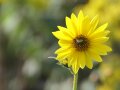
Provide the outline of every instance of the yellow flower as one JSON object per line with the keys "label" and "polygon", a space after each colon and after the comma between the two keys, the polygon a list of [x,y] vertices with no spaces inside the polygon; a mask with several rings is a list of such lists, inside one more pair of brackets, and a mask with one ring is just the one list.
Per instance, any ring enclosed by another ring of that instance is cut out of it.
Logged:
{"label": "yellow flower", "polygon": [[74,74],[76,74],[78,72],[79,68],[83,68],[82,69],[86,66],[91,69],[92,69],[93,65],[93,60],[97,61],[98,62],[102,62],[102,59],[100,55],[104,55],[108,54],[106,53],[113,50],[112,49],[106,45],[105,46],[105,42],[110,38],[106,36],[108,35],[110,31],[106,30],[105,30],[108,24],[107,23],[97,28],[98,23],[99,21],[98,16],[95,16],[91,21],[88,16],[84,16],[82,11],[80,11],[77,18],[73,13],[71,16],[71,18],[66,17],[66,28],[64,27],[58,26],[59,31],[52,32],[54,36],[58,39],[59,39],[58,43],[60,46],[60,48],[54,53],[57,54],[56,60],[57,59],[60,63],[65,64],[69,65],[67,66],[71,68],[72,68]]}

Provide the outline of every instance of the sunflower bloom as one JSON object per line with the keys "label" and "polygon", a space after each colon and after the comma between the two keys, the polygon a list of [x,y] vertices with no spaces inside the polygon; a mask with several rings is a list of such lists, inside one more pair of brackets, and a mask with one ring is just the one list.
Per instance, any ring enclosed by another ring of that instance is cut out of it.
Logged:
{"label": "sunflower bloom", "polygon": [[61,64],[65,64],[69,66],[68,67],[72,68],[73,73],[76,74],[80,68],[82,69],[86,66],[90,69],[92,69],[93,65],[93,61],[102,62],[101,54],[102,55],[107,55],[107,52],[113,51],[112,50],[109,46],[105,45],[105,42],[110,38],[106,36],[111,32],[107,30],[106,29],[106,28],[108,24],[106,23],[97,28],[97,26],[99,22],[99,20],[98,16],[95,16],[91,21],[90,18],[88,16],[84,16],[82,11],[80,11],[78,15],[78,17],[76,17],[72,12],[71,17],[72,18],[66,17],[66,27],[58,26],[59,31],[52,32],[55,37],[59,40],[58,43],[60,47],[58,50],[56,50],[55,54],[57,54],[56,60],[58,60]]}

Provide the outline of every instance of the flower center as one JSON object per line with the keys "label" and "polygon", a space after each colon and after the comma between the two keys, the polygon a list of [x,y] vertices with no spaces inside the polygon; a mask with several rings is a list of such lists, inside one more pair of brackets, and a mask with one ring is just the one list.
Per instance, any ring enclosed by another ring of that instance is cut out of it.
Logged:
{"label": "flower center", "polygon": [[89,40],[83,35],[81,35],[77,37],[74,39],[74,45],[76,49],[77,47],[77,50],[82,51],[84,51],[88,49],[89,45]]}

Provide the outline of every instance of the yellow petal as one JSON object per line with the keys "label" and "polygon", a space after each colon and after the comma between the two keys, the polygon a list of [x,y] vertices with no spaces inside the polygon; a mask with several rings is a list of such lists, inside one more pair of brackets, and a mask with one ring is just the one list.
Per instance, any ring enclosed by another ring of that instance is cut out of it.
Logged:
{"label": "yellow petal", "polygon": [[69,30],[66,28],[61,26],[57,26],[60,31],[64,30],[63,31]]}
{"label": "yellow petal", "polygon": [[92,50],[100,55],[107,55],[107,51],[104,51],[100,49],[100,48],[96,46],[92,46],[91,48]]}
{"label": "yellow petal", "polygon": [[61,26],[57,26],[60,31],[65,35],[70,36],[68,37],[74,38],[75,36],[71,33],[73,32],[71,32],[66,28]]}
{"label": "yellow petal", "polygon": [[78,59],[78,54],[75,49],[71,51],[70,56],[68,62],[68,67],[69,67],[73,64],[76,59],[77,57]]}
{"label": "yellow petal", "polygon": [[82,31],[82,21],[84,20],[84,16],[82,11],[80,11],[78,15],[78,27],[79,33],[78,31],[79,35]]}
{"label": "yellow petal", "polygon": [[73,55],[75,55],[70,59],[72,59],[71,62],[72,60],[71,66],[72,64],[72,69],[75,75],[77,73],[80,67],[79,62],[78,53],[74,53]]}
{"label": "yellow petal", "polygon": [[56,38],[64,40],[72,40],[72,38],[66,35],[65,35],[60,31],[55,31],[57,32],[52,32],[52,33]]}
{"label": "yellow petal", "polygon": [[86,16],[83,21],[82,24],[82,26],[81,31],[82,35],[87,35],[88,31],[89,33],[90,27],[90,20],[88,16]]}
{"label": "yellow petal", "polygon": [[58,60],[62,60],[68,57],[70,53],[70,51],[67,51],[63,53],[59,53],[56,58]]}
{"label": "yellow petal", "polygon": [[[56,58],[56,59],[61,60],[67,58],[65,57],[69,58],[67,57],[73,54],[72,53],[76,50],[73,48],[69,48],[65,47],[63,48],[64,47],[61,48],[55,51],[57,52],[54,53],[58,54]],[[64,50],[65,49],[67,50]]]}
{"label": "yellow petal", "polygon": [[73,12],[71,15],[71,20],[73,24],[74,28],[76,34],[78,35],[78,23],[77,25],[78,21],[77,18]]}
{"label": "yellow petal", "polygon": [[63,48],[64,47],[57,49],[55,52],[55,54],[64,53],[66,51],[70,50],[70,47],[65,47]]}
{"label": "yellow petal", "polygon": [[59,60],[60,63],[65,65],[66,63],[67,65],[68,61],[66,57],[65,59]]}
{"label": "yellow petal", "polygon": [[100,35],[104,35],[106,32],[106,34],[110,32],[106,31],[105,30],[108,25],[108,23],[106,23],[96,29],[93,33],[92,32],[90,36],[93,37],[91,36],[96,36],[100,34]]}
{"label": "yellow petal", "polygon": [[104,44],[98,44],[97,47],[101,49],[103,51],[109,52],[113,50],[108,46]]}
{"label": "yellow petal", "polygon": [[66,17],[65,21],[66,19],[66,25],[69,30],[74,29],[73,25],[70,18],[68,17]]}
{"label": "yellow petal", "polygon": [[93,63],[91,57],[89,55],[88,56],[86,52],[86,66],[90,69],[92,69],[93,65]]}
{"label": "yellow petal", "polygon": [[87,52],[90,57],[91,55],[91,58],[98,62],[102,62],[102,58],[100,57],[101,56],[97,54],[99,53],[97,53],[92,50],[90,48]]}
{"label": "yellow petal", "polygon": [[[81,10],[78,15],[78,21],[81,22],[82,22],[83,18],[84,20],[84,15],[82,11],[83,10]],[[79,24],[80,24],[80,23],[79,22]]]}
{"label": "yellow petal", "polygon": [[79,64],[82,69],[85,67],[85,60],[86,62],[85,53],[83,52],[79,52]]}
{"label": "yellow petal", "polygon": [[75,36],[76,36],[76,31],[74,30],[76,30],[74,25],[70,18],[68,17],[66,17],[66,25],[69,31]]}
{"label": "yellow petal", "polygon": [[72,69],[74,73],[74,74],[78,73],[79,68],[77,64],[77,59],[74,63],[73,65],[72,63]]}
{"label": "yellow petal", "polygon": [[91,21],[90,23],[91,27],[89,32],[88,35],[94,32],[98,24],[99,20],[98,16],[96,15]]}
{"label": "yellow petal", "polygon": [[73,41],[74,40],[59,40],[58,43],[61,47],[72,47]]}
{"label": "yellow petal", "polygon": [[107,27],[108,25],[108,23],[106,23],[100,26],[100,27],[96,29],[96,32],[104,31]]}
{"label": "yellow petal", "polygon": [[90,35],[89,36],[90,39],[94,38],[98,38],[107,36],[107,35],[111,32],[107,30],[105,31],[96,31]]}
{"label": "yellow petal", "polygon": [[104,43],[110,38],[108,37],[102,37],[100,38],[95,38],[91,40],[91,43]]}

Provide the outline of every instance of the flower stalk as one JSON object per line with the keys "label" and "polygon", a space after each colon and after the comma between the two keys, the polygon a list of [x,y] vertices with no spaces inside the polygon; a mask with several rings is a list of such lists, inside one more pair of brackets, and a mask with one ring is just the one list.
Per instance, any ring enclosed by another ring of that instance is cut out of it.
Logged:
{"label": "flower stalk", "polygon": [[77,90],[77,86],[78,78],[78,73],[74,74],[73,86],[73,90]]}

